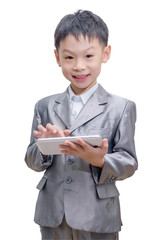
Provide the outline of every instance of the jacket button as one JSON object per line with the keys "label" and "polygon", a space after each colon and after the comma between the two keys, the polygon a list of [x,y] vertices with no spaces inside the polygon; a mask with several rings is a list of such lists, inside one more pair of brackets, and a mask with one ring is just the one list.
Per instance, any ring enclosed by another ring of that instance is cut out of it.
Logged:
{"label": "jacket button", "polygon": [[72,165],[73,164],[73,160],[72,159],[68,159],[67,161],[68,165]]}
{"label": "jacket button", "polygon": [[68,176],[65,181],[66,184],[70,184],[72,182],[72,178]]}

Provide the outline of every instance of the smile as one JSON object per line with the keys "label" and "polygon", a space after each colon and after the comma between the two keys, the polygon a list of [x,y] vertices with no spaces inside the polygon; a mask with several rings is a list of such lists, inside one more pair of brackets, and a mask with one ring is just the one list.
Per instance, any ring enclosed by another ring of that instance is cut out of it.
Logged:
{"label": "smile", "polygon": [[90,75],[91,74],[86,74],[88,75],[79,75],[73,76],[74,79],[79,82],[83,82],[87,80]]}

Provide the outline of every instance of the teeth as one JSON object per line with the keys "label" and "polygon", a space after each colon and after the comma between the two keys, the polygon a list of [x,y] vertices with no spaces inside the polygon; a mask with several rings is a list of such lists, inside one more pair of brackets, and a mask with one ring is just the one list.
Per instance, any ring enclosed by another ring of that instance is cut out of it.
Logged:
{"label": "teeth", "polygon": [[75,76],[76,78],[81,79],[86,77],[88,75],[84,75],[80,76]]}

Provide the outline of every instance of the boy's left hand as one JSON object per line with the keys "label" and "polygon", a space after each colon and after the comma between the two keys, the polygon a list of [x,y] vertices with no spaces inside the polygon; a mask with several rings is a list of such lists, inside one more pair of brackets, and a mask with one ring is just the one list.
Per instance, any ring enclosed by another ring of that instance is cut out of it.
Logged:
{"label": "boy's left hand", "polygon": [[104,164],[104,157],[108,150],[108,141],[107,139],[103,139],[102,144],[100,147],[94,147],[90,145],[81,139],[79,138],[76,139],[77,143],[69,141],[65,141],[65,144],[67,145],[60,145],[61,151],[64,154],[77,156],[85,160],[91,164],[91,165],[96,166],[102,168]]}

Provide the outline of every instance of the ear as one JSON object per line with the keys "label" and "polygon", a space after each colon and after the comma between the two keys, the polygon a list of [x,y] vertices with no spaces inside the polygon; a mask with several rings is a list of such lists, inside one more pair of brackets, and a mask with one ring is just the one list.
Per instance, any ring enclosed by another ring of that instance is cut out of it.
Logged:
{"label": "ear", "polygon": [[55,48],[54,52],[57,63],[59,66],[60,68],[61,66],[61,64],[59,55],[57,50]]}
{"label": "ear", "polygon": [[103,61],[101,62],[105,63],[109,60],[111,52],[111,46],[109,45],[105,47],[103,51],[103,60],[102,58]]}

